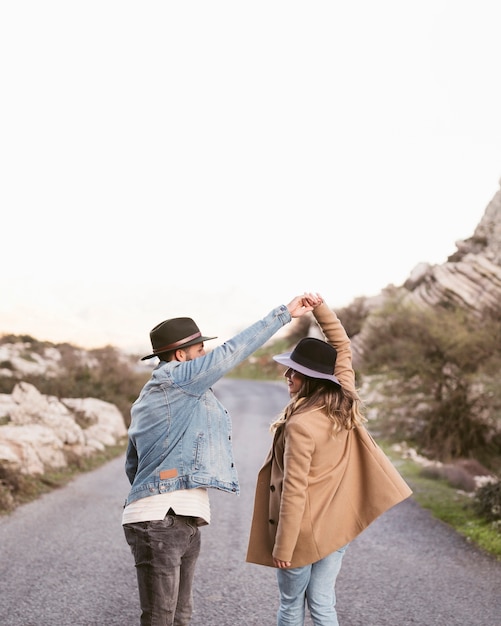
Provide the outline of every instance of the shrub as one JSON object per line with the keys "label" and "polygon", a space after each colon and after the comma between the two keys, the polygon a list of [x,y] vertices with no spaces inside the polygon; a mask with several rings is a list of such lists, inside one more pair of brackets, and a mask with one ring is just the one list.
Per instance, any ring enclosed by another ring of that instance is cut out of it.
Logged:
{"label": "shrub", "polygon": [[[493,384],[486,393],[486,380],[500,369],[499,350],[501,343],[501,322],[493,315],[480,324],[460,309],[420,308],[395,299],[369,318],[364,333],[362,370],[370,374],[386,374],[388,381],[389,408],[393,404],[398,412],[407,422],[409,439],[423,452],[443,461],[460,457],[478,456],[487,463],[488,456],[499,455],[499,437],[496,426],[496,416],[500,413],[501,401],[499,390]],[[393,427],[399,418],[392,417]]]}
{"label": "shrub", "polygon": [[490,522],[497,522],[501,521],[501,481],[488,483],[477,489],[474,499],[474,507],[476,512]]}
{"label": "shrub", "polygon": [[360,333],[369,314],[369,310],[367,304],[366,298],[356,298],[350,305],[336,311],[338,316],[342,323],[349,337],[353,337]]}

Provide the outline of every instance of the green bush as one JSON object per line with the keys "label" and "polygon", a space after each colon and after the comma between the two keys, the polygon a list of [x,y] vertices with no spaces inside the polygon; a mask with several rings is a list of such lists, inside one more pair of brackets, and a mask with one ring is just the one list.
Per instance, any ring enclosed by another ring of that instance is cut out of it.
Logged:
{"label": "green bush", "polygon": [[501,480],[493,483],[488,483],[477,489],[474,499],[474,507],[476,512],[490,522],[497,522],[501,521]]}
{"label": "green bush", "polygon": [[336,312],[344,327],[349,337],[353,337],[360,333],[369,314],[369,311],[367,306],[367,302],[365,298],[357,298],[348,306],[338,310]]}
{"label": "green bush", "polygon": [[385,375],[387,382],[385,392],[388,398],[389,421],[397,431],[399,424],[407,429],[404,434],[423,453],[443,461],[463,457],[475,457],[485,462],[501,453],[501,444],[497,424],[501,409],[501,398],[499,388],[491,382],[500,369],[501,323],[497,315],[488,316],[481,324],[459,308],[422,308],[394,299],[368,319],[364,332],[362,369],[364,373]]}

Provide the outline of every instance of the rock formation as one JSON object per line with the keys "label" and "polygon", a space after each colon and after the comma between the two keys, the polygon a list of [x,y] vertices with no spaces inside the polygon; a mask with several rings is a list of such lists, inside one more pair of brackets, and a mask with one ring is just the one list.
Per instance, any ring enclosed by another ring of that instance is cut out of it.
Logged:
{"label": "rock formation", "polygon": [[457,251],[449,257],[443,265],[420,264],[413,271],[402,287],[409,292],[409,299],[418,303],[432,306],[452,304],[465,308],[479,316],[487,309],[499,306],[501,291],[501,190],[498,190],[486,210],[472,237],[463,241],[456,242]]}
{"label": "rock formation", "polygon": [[[378,295],[372,298],[363,299],[363,306],[369,319],[372,312],[382,307],[386,300],[395,296],[418,305],[432,307],[452,305],[465,309],[479,318],[489,309],[500,307],[501,299],[501,188],[488,205],[480,222],[471,237],[465,240],[456,242],[456,252],[449,256],[446,262],[440,265],[418,264],[403,285],[398,287],[390,285]],[[364,344],[364,323],[359,333],[352,337],[352,344],[355,367],[358,367],[363,356]]]}
{"label": "rock formation", "polygon": [[44,396],[32,385],[21,381],[14,388],[12,394],[0,394],[0,423],[7,422],[0,426],[0,465],[27,475],[42,474],[48,470],[66,466],[68,457],[87,456],[119,442],[126,434],[126,429],[122,414],[115,405],[94,398],[76,399],[58,399],[52,396]]}

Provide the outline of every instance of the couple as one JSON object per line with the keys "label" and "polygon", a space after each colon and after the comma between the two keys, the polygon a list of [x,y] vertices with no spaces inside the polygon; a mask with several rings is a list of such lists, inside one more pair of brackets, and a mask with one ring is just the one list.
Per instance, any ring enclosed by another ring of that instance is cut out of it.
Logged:
{"label": "couple", "polygon": [[189,626],[193,608],[192,583],[200,547],[200,526],[210,523],[209,487],[239,494],[239,484],[232,453],[230,416],[210,389],[216,382],[270,339],[278,330],[293,319],[312,312],[327,341],[306,337],[291,352],[273,357],[284,367],[291,400],[272,426],[273,444],[258,476],[247,557],[246,561],[276,568],[280,599],[277,615],[277,626],[303,626],[306,602],[315,626],[338,625],[335,607],[335,583],[347,545],[379,515],[409,496],[412,492],[366,430],[356,387],[349,339],[339,319],[318,294],[307,293],[278,308],[231,339],[207,353],[203,342],[216,338],[203,336],[192,318],[173,318],[158,324],[150,333],[153,352],[142,360],[157,357],[160,361],[132,407],[125,470],[131,486],[122,517],[125,536],[135,560],[141,610],[141,626]]}

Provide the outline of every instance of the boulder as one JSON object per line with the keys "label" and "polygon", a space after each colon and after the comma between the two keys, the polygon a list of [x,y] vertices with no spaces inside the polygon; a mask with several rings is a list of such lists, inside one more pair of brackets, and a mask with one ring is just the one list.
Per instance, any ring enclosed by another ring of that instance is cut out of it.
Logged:
{"label": "boulder", "polygon": [[88,456],[95,452],[118,443],[126,436],[127,432],[122,414],[115,405],[95,398],[73,399],[61,399],[41,394],[35,386],[25,382],[20,382],[14,388],[12,394],[0,394],[0,416],[5,423],[0,426],[0,464],[7,464],[11,470],[18,471],[24,474],[42,474],[48,470],[66,466],[68,456]]}

